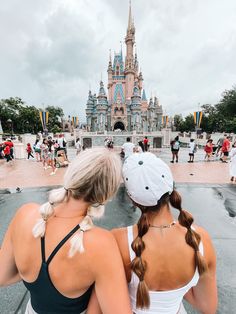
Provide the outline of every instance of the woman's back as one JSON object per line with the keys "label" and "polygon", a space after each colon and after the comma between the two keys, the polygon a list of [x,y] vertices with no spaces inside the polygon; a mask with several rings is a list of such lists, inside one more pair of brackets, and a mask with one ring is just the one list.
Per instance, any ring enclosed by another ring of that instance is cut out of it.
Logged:
{"label": "woman's back", "polygon": [[[28,204],[23,207],[15,218],[15,223],[18,227],[14,229],[12,237],[13,241],[16,263],[23,280],[29,283],[34,282],[37,278],[42,264],[41,243],[40,238],[35,239],[33,236],[31,231],[35,223],[39,217],[38,210],[39,206],[36,204]],[[77,254],[72,258],[68,258],[68,254],[70,246],[70,242],[69,239],[59,250],[50,263],[49,268],[49,275],[53,284],[60,293],[70,298],[75,298],[84,293],[94,281],[94,279],[88,271],[88,264],[86,259],[88,254]],[[45,259],[47,260],[50,255],[62,239],[82,220],[83,216],[80,218],[70,219],[54,217],[48,220],[45,236]],[[95,228],[91,232],[86,234],[84,239],[86,244],[87,236],[91,237],[93,233],[97,232]],[[30,211],[32,212],[30,216],[24,214]],[[78,281],[74,279],[78,277]]]}
{"label": "woman's back", "polygon": [[[166,313],[171,314],[184,313],[181,307],[183,297],[187,297],[188,301],[204,313],[214,313],[216,305],[215,256],[211,241],[206,232],[202,228],[192,226],[194,220],[191,214],[182,208],[182,202],[180,194],[174,188],[173,177],[168,166],[154,155],[149,153],[130,156],[126,161],[123,168],[123,176],[128,195],[141,212],[137,225],[123,229],[118,229],[113,231],[119,246],[126,272],[133,312],[137,313]],[[174,221],[172,209],[179,210],[178,222]]]}
{"label": "woman's back", "polygon": [[[120,183],[120,161],[118,156],[103,149],[95,149],[82,152],[80,156],[71,163],[64,177],[64,186],[50,192],[48,202],[41,205],[33,203],[24,205],[18,210],[7,231],[0,252],[0,268],[4,270],[0,275],[0,286],[7,285],[23,280],[31,296],[27,307],[28,313],[49,314],[68,314],[83,313],[87,309],[86,314],[94,313],[89,301],[91,292],[94,284],[103,313],[120,313],[124,308],[124,313],[130,314],[131,312],[121,257],[115,240],[111,233],[103,229],[94,226],[91,217],[100,217],[104,210],[103,204],[115,194]],[[118,299],[119,305],[114,306]]]}

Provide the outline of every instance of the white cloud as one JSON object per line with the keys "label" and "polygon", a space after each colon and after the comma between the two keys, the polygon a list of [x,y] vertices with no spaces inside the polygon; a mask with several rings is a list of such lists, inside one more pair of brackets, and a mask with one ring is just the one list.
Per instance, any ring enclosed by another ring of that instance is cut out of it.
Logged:
{"label": "white cloud", "polygon": [[[82,0],[56,0],[26,1],[8,0],[0,5],[0,48],[1,52],[0,67],[0,98],[19,96],[28,103],[39,106],[43,103],[63,106],[65,114],[79,114],[84,120],[86,103],[89,85],[94,93],[98,91],[101,73],[106,84],[109,49],[120,50],[120,40],[124,41],[128,16],[128,0],[100,0],[96,1]],[[144,84],[148,97],[152,93],[158,96],[167,114],[183,113],[187,114],[197,109],[198,103],[216,103],[224,89],[231,88],[236,81],[236,61],[235,57],[236,41],[236,27],[234,22],[236,6],[235,0],[201,0],[197,1],[191,0],[134,0],[132,6],[136,29],[136,39],[139,61],[144,77]]]}

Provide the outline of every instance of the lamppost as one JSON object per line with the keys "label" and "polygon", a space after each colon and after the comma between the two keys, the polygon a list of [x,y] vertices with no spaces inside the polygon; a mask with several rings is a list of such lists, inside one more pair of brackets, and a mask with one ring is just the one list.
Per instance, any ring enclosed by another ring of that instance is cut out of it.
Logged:
{"label": "lamppost", "polygon": [[11,129],[11,135],[13,135],[13,121],[9,118],[7,121],[8,124],[10,129]]}

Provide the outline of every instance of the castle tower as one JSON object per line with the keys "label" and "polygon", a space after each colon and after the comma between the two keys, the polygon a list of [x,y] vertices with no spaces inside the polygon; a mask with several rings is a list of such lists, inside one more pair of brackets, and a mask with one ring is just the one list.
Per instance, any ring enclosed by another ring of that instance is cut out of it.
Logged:
{"label": "castle tower", "polygon": [[159,103],[157,98],[152,99],[148,102],[143,85],[143,75],[139,65],[137,51],[136,47],[134,53],[135,35],[135,31],[130,2],[129,6],[128,23],[125,40],[126,48],[126,54],[123,60],[122,46],[119,52],[115,52],[113,57],[110,50],[107,71],[108,76],[107,95],[102,81],[101,80],[98,96],[92,94],[90,90],[86,108],[87,123],[87,129],[91,131],[97,131],[102,132],[106,130],[109,131],[142,131],[146,132],[151,131],[155,132],[160,129],[162,114],[162,108]]}
{"label": "castle tower", "polygon": [[125,39],[126,47],[125,71],[126,85],[126,90],[125,95],[126,93],[126,99],[130,99],[132,95],[135,77],[134,58],[133,52],[133,48],[135,41],[135,30],[134,23],[132,20],[131,5],[131,1],[130,3],[129,10],[129,14],[127,31]]}

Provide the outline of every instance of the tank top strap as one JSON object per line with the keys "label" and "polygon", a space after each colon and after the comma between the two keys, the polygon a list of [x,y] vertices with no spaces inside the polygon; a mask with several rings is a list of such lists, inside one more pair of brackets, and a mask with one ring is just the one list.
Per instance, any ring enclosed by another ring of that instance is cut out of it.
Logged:
{"label": "tank top strap", "polygon": [[[67,241],[80,227],[80,225],[78,224],[64,237],[52,252],[48,258],[46,262],[47,265],[49,265],[49,264],[53,258],[59,250]],[[45,243],[42,248],[42,259],[44,263],[45,261]],[[43,239],[43,242],[45,242],[44,238],[40,238]],[[42,240],[41,241],[42,244]]]}
{"label": "tank top strap", "polygon": [[41,250],[42,262],[45,263],[45,237],[41,237]]}
{"label": "tank top strap", "polygon": [[130,261],[131,261],[135,258],[135,254],[133,250],[132,249],[131,245],[133,241],[133,226],[128,226],[127,229],[128,245],[129,249]]}

